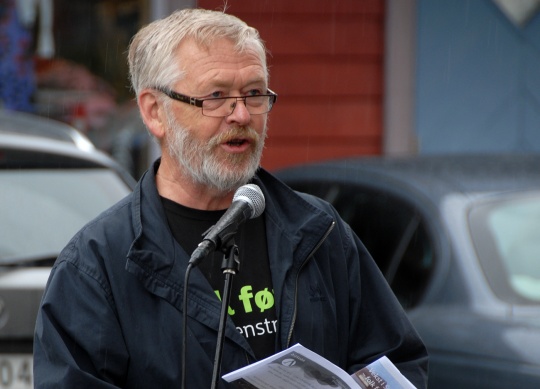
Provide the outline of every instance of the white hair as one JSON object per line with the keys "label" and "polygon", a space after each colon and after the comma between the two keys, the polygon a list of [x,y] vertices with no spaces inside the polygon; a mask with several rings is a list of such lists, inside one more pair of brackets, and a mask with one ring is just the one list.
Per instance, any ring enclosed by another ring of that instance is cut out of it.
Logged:
{"label": "white hair", "polygon": [[[183,65],[175,55],[177,47],[185,39],[193,39],[200,47],[208,47],[215,39],[226,38],[231,40],[238,51],[253,50],[258,54],[267,73],[266,54],[266,48],[257,31],[238,18],[220,11],[215,11],[200,9],[184,9],[175,12],[166,18],[155,21],[142,28],[133,38],[129,47],[128,58],[130,77],[133,90],[137,96],[142,89],[156,87],[170,87],[183,77]],[[180,57],[180,61],[189,61]]]}

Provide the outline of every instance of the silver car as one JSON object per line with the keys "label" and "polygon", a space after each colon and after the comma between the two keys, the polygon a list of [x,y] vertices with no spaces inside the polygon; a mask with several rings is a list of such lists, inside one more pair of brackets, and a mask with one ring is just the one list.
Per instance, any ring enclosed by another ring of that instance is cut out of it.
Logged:
{"label": "silver car", "polygon": [[69,126],[40,117],[0,110],[0,388],[19,389],[33,387],[32,364],[33,334],[38,307],[51,267],[60,251],[74,234],[87,222],[131,192],[135,184],[134,179],[109,157],[96,149],[88,139]]}

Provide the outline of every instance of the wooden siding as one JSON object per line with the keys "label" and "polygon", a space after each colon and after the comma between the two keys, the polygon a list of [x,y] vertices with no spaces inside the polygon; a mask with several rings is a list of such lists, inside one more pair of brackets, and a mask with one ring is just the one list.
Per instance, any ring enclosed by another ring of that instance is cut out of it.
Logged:
{"label": "wooden siding", "polygon": [[[371,155],[380,154],[382,149],[382,121],[384,30],[384,0],[228,0],[227,12],[237,16],[258,29],[269,50],[270,86],[279,96],[277,104],[270,115],[269,136],[263,158],[263,166],[270,170],[299,163],[352,155]],[[198,0],[198,7],[210,9],[223,9],[223,0]]]}

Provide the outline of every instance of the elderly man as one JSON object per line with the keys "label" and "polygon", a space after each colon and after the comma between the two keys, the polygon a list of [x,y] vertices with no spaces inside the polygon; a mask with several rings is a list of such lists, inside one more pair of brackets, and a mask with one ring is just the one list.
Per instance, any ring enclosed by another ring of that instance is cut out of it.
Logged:
{"label": "elderly man", "polygon": [[[35,340],[35,388],[177,388],[184,380],[188,388],[210,388],[213,370],[224,280],[221,268],[222,252],[212,252],[194,268],[188,286],[183,283],[189,259],[206,231],[218,222],[232,202],[236,190],[249,182],[260,187],[267,206],[262,214],[241,224],[235,234],[241,268],[234,280],[223,342],[222,374],[230,372],[299,342],[351,373],[385,354],[419,389],[426,386],[427,352],[364,246],[328,203],[306,194],[296,193],[259,166],[267,129],[268,115],[278,97],[269,88],[264,44],[255,30],[233,16],[221,12],[201,10],[182,10],[143,28],[132,40],[128,54],[132,84],[143,121],[161,148],[162,155],[142,177],[134,193],[89,223],[69,243],[55,263],[38,315]],[[188,346],[186,358],[182,361],[183,332]],[[183,305],[183,288],[188,288],[187,308]],[[183,310],[188,314],[187,328],[183,328]],[[228,387],[223,380],[218,387]]]}

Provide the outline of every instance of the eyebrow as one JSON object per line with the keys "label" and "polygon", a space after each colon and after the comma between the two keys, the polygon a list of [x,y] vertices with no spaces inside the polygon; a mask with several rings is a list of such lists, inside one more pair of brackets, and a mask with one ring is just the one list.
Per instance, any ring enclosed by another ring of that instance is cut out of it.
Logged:
{"label": "eyebrow", "polygon": [[[210,85],[210,87],[226,88],[230,88],[232,84],[228,80],[223,78],[216,75],[215,77],[211,78],[209,84],[200,86],[207,87],[207,85]],[[246,82],[242,88],[252,85],[262,85],[267,88],[268,80],[264,75],[259,76],[255,76],[250,79]]]}

